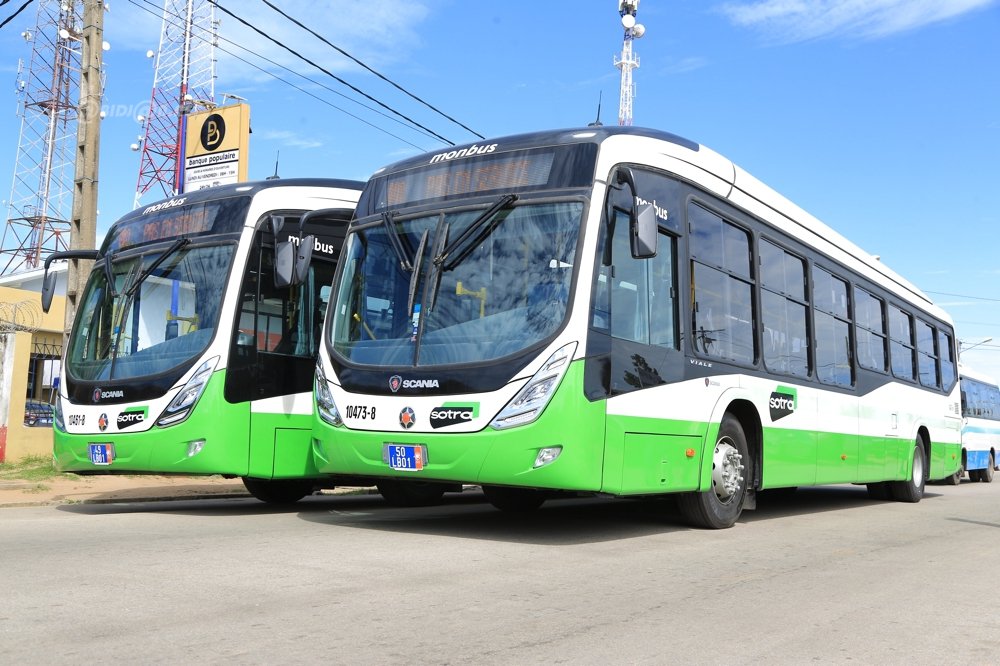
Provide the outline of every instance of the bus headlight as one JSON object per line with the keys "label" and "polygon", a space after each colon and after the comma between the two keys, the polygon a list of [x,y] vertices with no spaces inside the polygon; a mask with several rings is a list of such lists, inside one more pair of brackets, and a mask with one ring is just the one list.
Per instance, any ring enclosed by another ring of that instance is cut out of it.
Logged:
{"label": "bus headlight", "polygon": [[554,352],[538,371],[497,416],[490,422],[493,428],[499,430],[526,424],[534,421],[539,417],[559,386],[571,362],[577,343],[571,342]]}
{"label": "bus headlight", "polygon": [[62,397],[57,394],[53,408],[53,421],[54,425],[58,430],[65,431],[65,427],[62,409]]}
{"label": "bus headlight", "polygon": [[215,357],[202,364],[187,383],[181,389],[165,409],[156,422],[156,426],[165,427],[181,423],[188,418],[203,393],[220,357]]}
{"label": "bus headlight", "polygon": [[314,379],[314,392],[317,410],[318,414],[323,421],[334,427],[340,426],[343,422],[335,403],[322,367],[322,363],[317,363]]}

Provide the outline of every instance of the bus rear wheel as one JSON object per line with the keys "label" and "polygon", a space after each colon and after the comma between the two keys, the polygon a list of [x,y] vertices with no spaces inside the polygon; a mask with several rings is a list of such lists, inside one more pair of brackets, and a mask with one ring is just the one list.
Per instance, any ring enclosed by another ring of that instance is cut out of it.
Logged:
{"label": "bus rear wheel", "polygon": [[891,482],[890,486],[893,498],[898,501],[914,503],[919,502],[923,495],[926,481],[926,464],[923,443],[918,436],[913,447],[913,454],[911,469],[912,473],[910,480]]}
{"label": "bus rear wheel", "polygon": [[261,501],[271,504],[281,505],[294,504],[304,497],[312,493],[315,488],[315,482],[310,479],[265,479],[246,477],[242,477],[243,484],[251,495]]}
{"label": "bus rear wheel", "polygon": [[445,484],[423,481],[400,481],[384,479],[376,483],[377,489],[387,503],[399,507],[415,507],[432,505],[439,502],[447,488]]}
{"label": "bus rear wheel", "polygon": [[487,500],[497,509],[507,512],[530,512],[539,509],[548,497],[543,491],[527,488],[517,488],[483,485],[482,489]]}
{"label": "bus rear wheel", "polygon": [[987,466],[980,472],[979,481],[985,483],[991,483],[994,477],[994,457],[992,452],[990,451]]}
{"label": "bus rear wheel", "polygon": [[715,529],[730,528],[741,515],[747,488],[747,480],[750,476],[748,466],[750,461],[748,447],[743,427],[736,417],[728,414],[722,420],[713,454],[712,471],[712,488],[704,492],[684,493],[678,497],[678,505],[684,518],[694,526]]}
{"label": "bus rear wheel", "polygon": [[954,474],[950,475],[944,479],[944,483],[948,485],[959,485],[962,477],[965,471],[963,464]]}

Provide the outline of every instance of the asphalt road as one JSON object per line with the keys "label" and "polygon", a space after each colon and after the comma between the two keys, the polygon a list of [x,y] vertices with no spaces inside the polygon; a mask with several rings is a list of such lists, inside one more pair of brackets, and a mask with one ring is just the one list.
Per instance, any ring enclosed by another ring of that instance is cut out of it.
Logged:
{"label": "asphalt road", "polygon": [[731,530],[707,531],[684,527],[669,504],[593,499],[551,501],[536,514],[516,516],[497,512],[476,491],[447,496],[444,506],[414,509],[389,508],[378,496],[313,496],[290,510],[276,510],[249,499],[17,508],[0,511],[0,662],[14,664],[118,663],[583,664],[775,664],[836,663],[979,664],[1000,662],[1000,610],[994,584],[1000,568],[1000,484],[963,483],[960,487],[932,486],[917,505],[868,500],[863,487],[843,486],[801,490],[790,497],[765,498]]}

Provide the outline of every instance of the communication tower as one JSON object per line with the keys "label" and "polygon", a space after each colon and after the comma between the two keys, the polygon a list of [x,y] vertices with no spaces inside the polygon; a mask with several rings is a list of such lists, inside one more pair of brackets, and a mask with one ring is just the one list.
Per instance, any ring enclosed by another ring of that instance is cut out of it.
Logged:
{"label": "communication tower", "polygon": [[6,275],[39,267],[50,252],[68,249],[74,178],[74,148],[76,144],[81,56],[82,14],[79,0],[38,0],[35,27],[20,34],[32,48],[27,70],[20,61],[16,85],[21,126],[6,223],[0,248],[0,274]]}
{"label": "communication tower", "polygon": [[134,207],[138,207],[143,196],[152,189],[157,198],[176,194],[182,181],[184,115],[200,107],[214,108],[215,54],[218,26],[214,17],[214,7],[209,0],[164,0],[162,29],[158,52],[148,51],[146,57],[155,58],[155,71],[148,115],[136,118],[144,129],[132,149],[141,153]]}
{"label": "communication tower", "polygon": [[637,10],[640,0],[619,0],[618,5],[622,25],[624,29],[624,39],[620,57],[615,57],[614,64],[621,72],[619,116],[619,126],[632,126],[632,110],[635,91],[632,79],[632,70],[639,67],[639,57],[633,53],[633,39],[641,38],[645,32],[644,25],[637,23],[636,18]]}

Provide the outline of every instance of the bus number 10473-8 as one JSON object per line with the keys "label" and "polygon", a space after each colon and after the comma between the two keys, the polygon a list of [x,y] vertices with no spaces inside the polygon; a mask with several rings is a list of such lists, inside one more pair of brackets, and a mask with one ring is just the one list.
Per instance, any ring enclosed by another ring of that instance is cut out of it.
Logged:
{"label": "bus number 10473-8", "polygon": [[360,405],[346,405],[346,417],[352,419],[375,419],[376,408],[374,406]]}

